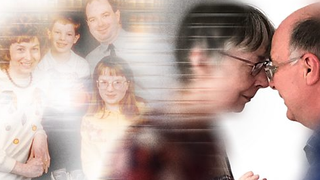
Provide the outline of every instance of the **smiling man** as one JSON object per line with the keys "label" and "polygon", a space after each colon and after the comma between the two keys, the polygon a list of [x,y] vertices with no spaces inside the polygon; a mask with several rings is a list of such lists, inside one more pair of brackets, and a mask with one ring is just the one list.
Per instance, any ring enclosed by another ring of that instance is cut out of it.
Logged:
{"label": "smiling man", "polygon": [[296,11],[284,20],[276,31],[273,38],[272,43],[271,55],[272,61],[266,68],[271,88],[278,90],[279,94],[284,100],[284,102],[287,107],[287,117],[291,120],[296,121],[315,131],[313,136],[309,140],[305,148],[306,154],[310,164],[310,169],[305,179],[310,180],[320,179],[320,133],[319,129],[320,125],[320,54],[320,19],[319,12],[320,8],[318,3],[312,4]]}
{"label": "smiling man", "polygon": [[319,5],[320,4],[313,4],[296,11],[284,20],[276,31],[273,38],[272,43],[271,55],[272,61],[267,67],[267,72],[270,82],[270,87],[278,91],[280,96],[283,98],[288,109],[287,112],[287,117],[291,120],[297,121],[309,128],[314,129],[320,125],[320,114],[315,105],[320,106],[317,99],[314,95],[317,91],[317,87],[320,86],[320,74],[318,73],[320,66],[319,59],[320,55],[318,50],[320,43],[320,29],[318,15],[316,11]]}
{"label": "smiling man", "polygon": [[[169,93],[168,86],[172,87],[176,85],[175,76],[176,69],[173,63],[173,49],[172,45],[168,43],[168,38],[164,35],[151,30],[145,29],[138,32],[122,28],[122,25],[128,22],[120,17],[125,13],[131,13],[131,11],[126,8],[130,2],[126,2],[120,6],[115,0],[88,0],[85,11],[87,23],[89,30],[92,35],[100,44],[86,56],[86,60],[89,62],[91,74],[94,72],[94,69],[99,61],[106,56],[115,55],[125,60],[129,65],[133,72],[135,80],[135,91],[138,96],[144,98],[146,101],[164,99]],[[138,22],[129,22],[133,24]],[[155,21],[155,27],[158,27]],[[158,8],[162,8],[160,4]]]}
{"label": "smiling man", "polygon": [[87,24],[92,35],[99,43],[102,43],[98,47],[88,54],[86,58],[89,63],[91,68],[91,72],[93,72],[96,65],[103,57],[115,53],[115,50],[123,46],[123,43],[118,40],[118,36],[125,36],[126,32],[122,29],[120,21],[120,11],[116,7],[114,1],[110,0],[89,0],[87,3],[85,13],[86,11]]}

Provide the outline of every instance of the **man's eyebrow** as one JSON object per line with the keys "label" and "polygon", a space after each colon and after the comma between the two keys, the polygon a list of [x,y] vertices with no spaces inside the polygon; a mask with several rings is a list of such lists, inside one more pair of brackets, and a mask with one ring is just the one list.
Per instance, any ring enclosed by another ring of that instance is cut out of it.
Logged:
{"label": "man's eyebrow", "polygon": [[270,61],[273,61],[273,57],[272,59],[271,54],[269,57]]}
{"label": "man's eyebrow", "polygon": [[[112,14],[108,11],[103,11],[105,12],[100,13],[100,16],[108,13],[108,14]],[[94,16],[89,16],[91,17],[87,16],[87,20],[92,19],[97,17]]]}

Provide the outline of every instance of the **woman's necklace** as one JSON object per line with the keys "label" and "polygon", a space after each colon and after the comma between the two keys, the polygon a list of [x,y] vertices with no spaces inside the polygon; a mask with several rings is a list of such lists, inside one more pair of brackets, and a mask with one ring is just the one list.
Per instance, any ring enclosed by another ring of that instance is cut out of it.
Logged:
{"label": "woman's necklace", "polygon": [[5,69],[6,74],[9,79],[13,85],[19,88],[26,88],[30,86],[32,82],[33,76],[32,78],[32,73],[30,73],[30,80],[28,84],[24,86],[19,85],[13,81],[13,80],[8,71],[8,69]]}

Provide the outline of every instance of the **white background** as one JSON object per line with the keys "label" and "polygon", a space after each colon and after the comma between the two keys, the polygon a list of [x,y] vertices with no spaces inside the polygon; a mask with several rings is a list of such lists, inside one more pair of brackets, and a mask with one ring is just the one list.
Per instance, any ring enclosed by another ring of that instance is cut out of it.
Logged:
{"label": "white background", "polygon": [[[226,125],[227,148],[233,172],[236,180],[244,173],[251,170],[260,175],[260,177],[265,177],[269,180],[297,180],[302,179],[307,163],[303,149],[306,142],[312,132],[300,124],[286,119],[286,108],[278,93],[270,88],[259,90],[256,96],[246,107],[243,113],[230,115],[222,122]],[[262,10],[271,20],[276,27],[290,14],[296,10],[316,1],[306,0],[270,0],[266,1],[254,0],[242,0],[242,2],[248,3]]]}

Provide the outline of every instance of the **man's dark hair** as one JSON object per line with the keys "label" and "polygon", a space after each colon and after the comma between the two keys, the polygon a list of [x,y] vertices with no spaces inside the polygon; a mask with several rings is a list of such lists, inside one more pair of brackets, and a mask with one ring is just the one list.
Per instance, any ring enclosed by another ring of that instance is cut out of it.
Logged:
{"label": "man's dark hair", "polygon": [[[119,10],[118,5],[118,1],[116,0],[105,0],[108,1],[110,5],[112,8],[113,12],[117,12],[115,11]],[[84,7],[86,8],[88,4],[92,3],[94,1],[98,1],[96,0],[87,0],[86,5]]]}

